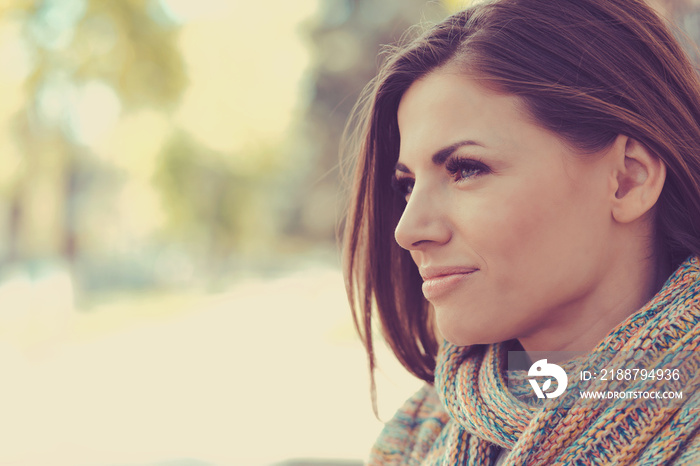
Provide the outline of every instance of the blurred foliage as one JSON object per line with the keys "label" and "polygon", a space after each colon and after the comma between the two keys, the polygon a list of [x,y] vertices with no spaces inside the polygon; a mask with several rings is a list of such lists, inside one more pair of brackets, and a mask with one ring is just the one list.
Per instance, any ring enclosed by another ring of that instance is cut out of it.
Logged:
{"label": "blurred foliage", "polygon": [[177,29],[156,7],[157,3],[146,0],[113,1],[105,0],[45,0],[32,2],[17,2],[5,7],[3,17],[22,25],[22,41],[31,63],[31,71],[24,80],[23,89],[26,96],[23,105],[13,117],[14,140],[21,154],[22,169],[16,171],[14,179],[7,180],[3,194],[8,201],[7,244],[6,258],[11,261],[61,256],[73,262],[82,250],[91,246],[90,228],[84,228],[83,220],[101,206],[88,202],[91,197],[102,197],[105,186],[114,187],[115,173],[108,162],[97,157],[91,143],[122,114],[149,107],[169,112],[175,106],[187,83],[182,58],[177,47]]}
{"label": "blurred foliage", "polygon": [[[230,161],[225,155],[202,146],[185,132],[176,132],[164,147],[162,161],[156,173],[155,181],[162,190],[166,205],[170,206],[169,227],[169,236],[184,241],[189,240],[204,247],[196,252],[206,258],[210,267],[214,266],[233,252],[242,251],[262,237],[270,241],[269,231],[263,220],[265,216],[257,215],[261,211],[271,215],[271,208],[265,205],[265,192],[266,180],[256,171],[252,172],[232,169]],[[207,224],[205,230],[199,227]]]}
{"label": "blurred foliage", "polygon": [[[238,150],[215,148],[227,140],[219,127],[215,144],[184,124],[225,118],[225,108],[211,106],[211,93],[222,90],[214,87],[209,94],[194,94],[204,106],[190,98],[187,117],[181,118],[183,99],[191,89],[192,63],[186,63],[186,50],[192,59],[206,58],[213,44],[202,39],[201,27],[182,40],[183,23],[166,0],[37,0],[0,3],[0,35],[5,29],[13,50],[0,50],[11,58],[20,57],[9,70],[20,69],[9,87],[0,87],[4,96],[16,96],[14,108],[5,105],[5,119],[0,121],[0,148],[8,148],[0,158],[0,195],[4,201],[0,207],[0,259],[1,271],[33,262],[68,262],[84,290],[156,285],[174,276],[162,271],[176,264],[182,269],[200,268],[176,278],[188,280],[202,270],[204,277],[214,276],[240,252],[269,240],[273,234],[275,213],[270,198],[284,193],[269,193],[270,174],[286,168],[276,153],[277,141],[237,142]],[[223,75],[240,65],[234,61],[239,45],[222,43],[222,34],[214,60],[228,59],[218,67]],[[224,2],[207,2],[198,11],[218,13],[229,9]],[[217,100],[233,110],[238,104],[226,95]],[[219,71],[213,68],[197,88],[207,90],[207,79]]]}
{"label": "blurred foliage", "polygon": [[[75,28],[73,41],[63,65],[74,69],[74,80],[84,82],[94,79],[99,79],[118,91],[121,104],[128,110],[144,106],[173,110],[186,84],[182,57],[177,46],[177,28],[164,17],[163,13],[156,10],[158,3],[147,0],[114,1],[104,0],[91,0],[87,4],[85,13]],[[54,0],[34,8],[35,23],[31,27],[40,31],[50,30],[49,16],[52,9],[66,8],[66,0]],[[35,76],[42,77],[54,70],[46,69],[55,66],[56,55],[53,50],[42,50],[41,57]],[[49,42],[57,39],[44,32],[34,32],[35,40]]]}

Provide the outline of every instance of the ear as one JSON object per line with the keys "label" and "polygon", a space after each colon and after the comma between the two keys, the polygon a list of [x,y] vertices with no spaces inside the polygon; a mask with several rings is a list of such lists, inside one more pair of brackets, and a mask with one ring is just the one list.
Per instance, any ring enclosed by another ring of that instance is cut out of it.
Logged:
{"label": "ear", "polygon": [[660,196],[666,177],[666,167],[662,160],[649,152],[645,146],[635,140],[619,134],[611,149],[614,167],[614,198],[612,202],[612,216],[618,223],[631,223],[652,209]]}

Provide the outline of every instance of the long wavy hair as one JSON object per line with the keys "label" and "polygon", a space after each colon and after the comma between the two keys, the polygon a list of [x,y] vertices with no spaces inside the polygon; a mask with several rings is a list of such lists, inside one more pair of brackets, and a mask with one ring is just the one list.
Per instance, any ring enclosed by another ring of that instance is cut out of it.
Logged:
{"label": "long wavy hair", "polygon": [[373,326],[379,325],[383,337],[405,368],[419,378],[433,384],[438,342],[431,310],[421,291],[422,280],[408,252],[398,246],[393,235],[406,201],[392,190],[389,182],[399,155],[398,106],[405,91],[417,80],[441,66],[451,64],[505,93],[520,97],[535,123],[558,134],[567,144],[583,153],[599,151],[609,146],[620,133],[637,140],[667,165],[667,179],[657,204],[654,233],[670,271],[691,254],[700,255],[700,80],[690,60],[661,18],[641,0],[497,0],[471,7],[451,16],[409,42],[391,49],[375,79],[367,86],[348,124],[344,146],[355,166],[350,204],[344,234],[344,272],[355,326],[368,354],[373,406],[376,415],[375,363]]}

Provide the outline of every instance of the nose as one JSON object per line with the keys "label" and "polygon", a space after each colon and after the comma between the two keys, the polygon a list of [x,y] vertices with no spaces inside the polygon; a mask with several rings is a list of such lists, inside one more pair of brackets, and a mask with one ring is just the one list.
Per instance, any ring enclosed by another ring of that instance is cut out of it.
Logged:
{"label": "nose", "polygon": [[414,189],[395,230],[395,238],[399,246],[407,250],[416,250],[433,245],[447,243],[451,237],[451,232],[445,214],[445,203],[440,201],[436,191]]}

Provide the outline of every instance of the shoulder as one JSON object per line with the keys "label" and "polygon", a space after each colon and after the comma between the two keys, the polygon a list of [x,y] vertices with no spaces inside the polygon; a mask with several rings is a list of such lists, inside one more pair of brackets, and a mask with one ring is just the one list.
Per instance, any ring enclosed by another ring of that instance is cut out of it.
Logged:
{"label": "shoulder", "polygon": [[411,459],[418,460],[426,457],[438,439],[445,426],[450,420],[449,414],[445,411],[434,387],[426,383],[399,408],[394,415],[385,425],[370,453],[369,465],[380,464],[411,464]]}

